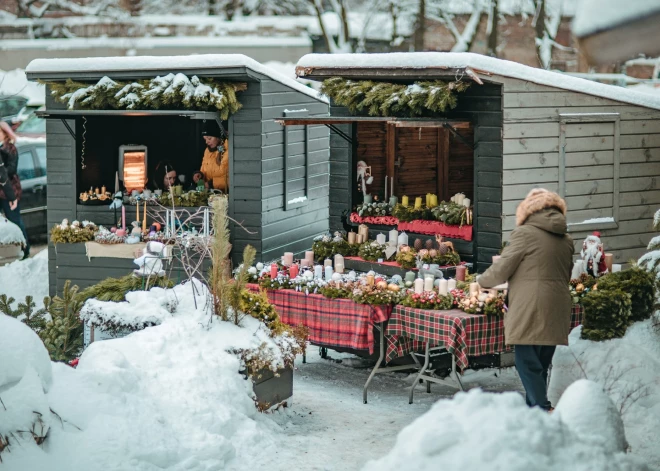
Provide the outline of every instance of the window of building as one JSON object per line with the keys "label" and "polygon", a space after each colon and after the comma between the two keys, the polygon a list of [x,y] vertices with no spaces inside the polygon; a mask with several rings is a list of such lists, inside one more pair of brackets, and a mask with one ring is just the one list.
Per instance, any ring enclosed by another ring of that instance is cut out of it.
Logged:
{"label": "window of building", "polygon": [[[308,158],[309,142],[308,126],[304,125],[298,126],[284,126],[283,130],[284,134],[283,145],[284,149],[283,158],[283,203],[284,211],[307,204],[309,186],[309,162]],[[284,111],[284,117],[305,117],[309,115],[308,111],[303,109],[303,110]]]}

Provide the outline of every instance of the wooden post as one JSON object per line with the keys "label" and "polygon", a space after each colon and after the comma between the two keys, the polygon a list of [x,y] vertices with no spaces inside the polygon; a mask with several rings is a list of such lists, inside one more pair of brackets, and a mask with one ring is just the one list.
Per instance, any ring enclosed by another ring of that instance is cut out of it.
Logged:
{"label": "wooden post", "polygon": [[386,174],[389,178],[394,176],[394,183],[389,191],[393,196],[395,193],[395,186],[397,183],[397,178],[395,168],[396,140],[396,123],[388,123],[386,127]]}

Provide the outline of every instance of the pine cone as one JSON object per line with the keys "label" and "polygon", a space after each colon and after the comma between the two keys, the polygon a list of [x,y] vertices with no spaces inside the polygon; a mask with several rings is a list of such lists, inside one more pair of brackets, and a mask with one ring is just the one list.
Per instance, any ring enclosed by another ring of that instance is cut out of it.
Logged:
{"label": "pine cone", "polygon": [[439,252],[441,255],[445,255],[449,252],[449,248],[447,244],[441,243],[439,247]]}
{"label": "pine cone", "polygon": [[433,248],[433,241],[431,239],[427,239],[425,245],[426,249],[429,250]]}
{"label": "pine cone", "polygon": [[421,239],[416,239],[414,243],[414,247],[417,252],[423,248],[423,243]]}

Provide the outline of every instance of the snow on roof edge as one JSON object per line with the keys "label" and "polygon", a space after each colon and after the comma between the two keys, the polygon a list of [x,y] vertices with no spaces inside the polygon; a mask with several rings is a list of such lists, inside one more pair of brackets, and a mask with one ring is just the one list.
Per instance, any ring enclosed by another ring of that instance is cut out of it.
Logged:
{"label": "snow on roof edge", "polygon": [[114,72],[149,70],[168,72],[180,71],[184,72],[190,69],[222,69],[234,67],[245,67],[307,95],[323,103],[329,102],[313,89],[266,66],[243,54],[201,54],[186,56],[141,56],[119,57],[65,58],[55,59],[34,59],[27,66],[26,73],[34,75],[37,79],[40,74],[55,73],[76,73],[91,72],[110,75]]}
{"label": "snow on roof edge", "polygon": [[[297,69],[311,68],[338,69],[365,68],[384,69],[469,68],[480,74],[492,79],[492,75],[527,81],[542,85],[590,95],[639,106],[660,110],[660,97],[655,96],[612,85],[604,84],[547,70],[532,67],[515,62],[474,53],[430,52],[414,52],[412,53],[351,54],[307,54],[298,61]],[[301,77],[306,77],[303,70]]]}

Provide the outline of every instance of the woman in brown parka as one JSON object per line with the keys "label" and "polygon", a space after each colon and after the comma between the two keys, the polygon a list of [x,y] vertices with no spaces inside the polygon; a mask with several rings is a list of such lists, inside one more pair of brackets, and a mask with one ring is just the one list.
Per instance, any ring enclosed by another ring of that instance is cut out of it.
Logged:
{"label": "woman in brown parka", "polygon": [[515,347],[515,365],[526,391],[526,401],[529,406],[538,406],[549,411],[553,409],[547,397],[547,377],[556,345],[567,345],[570,327],[571,299],[568,288],[572,266],[572,258],[574,251],[573,241],[567,233],[566,204],[558,194],[544,189],[533,189],[516,209],[516,229],[511,233],[509,242],[499,259],[476,280],[482,288],[491,288],[508,281],[508,312],[504,315],[505,343]]}

